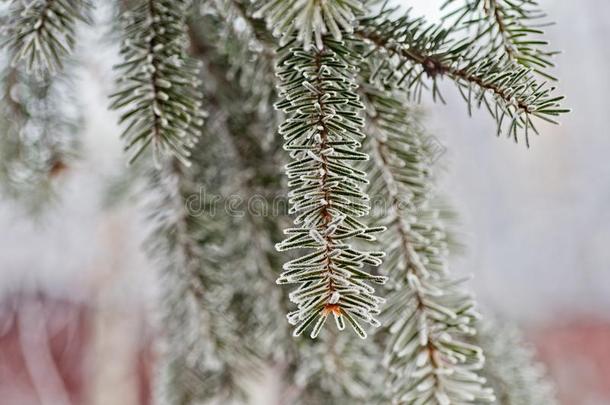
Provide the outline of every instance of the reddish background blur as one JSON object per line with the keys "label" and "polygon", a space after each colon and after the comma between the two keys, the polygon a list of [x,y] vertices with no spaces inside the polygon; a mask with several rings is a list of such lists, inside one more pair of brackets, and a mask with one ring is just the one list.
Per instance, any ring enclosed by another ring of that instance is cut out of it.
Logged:
{"label": "reddish background blur", "polygon": [[[119,317],[109,315],[104,310],[82,303],[49,297],[39,293],[28,294],[20,293],[5,300],[0,307],[0,403],[14,405],[69,405],[111,404],[147,405],[151,403],[151,383],[154,358],[153,339],[141,313],[132,314],[127,330],[114,322]],[[538,350],[540,359],[548,366],[549,373],[556,382],[562,405],[599,405],[610,404],[610,323],[581,316],[578,321],[562,320],[556,325],[529,331],[528,335]],[[107,342],[116,341],[120,346],[125,332],[136,329],[137,333],[129,348],[115,347]]]}

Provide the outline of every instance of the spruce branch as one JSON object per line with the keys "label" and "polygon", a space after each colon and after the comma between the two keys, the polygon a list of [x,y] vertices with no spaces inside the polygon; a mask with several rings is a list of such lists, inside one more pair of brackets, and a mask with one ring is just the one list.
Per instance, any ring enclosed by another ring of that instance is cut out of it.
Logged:
{"label": "spruce branch", "polygon": [[[494,52],[505,57],[515,63],[532,69],[542,76],[552,80],[557,80],[544,70],[554,66],[551,58],[559,52],[546,50],[548,43],[544,38],[544,28],[552,24],[546,21],[547,15],[539,6],[538,2],[534,0],[469,0],[465,2],[458,2],[454,0],[447,0],[443,7],[450,10],[445,18],[449,20],[455,25],[461,24],[466,30],[474,30],[482,43],[488,47],[490,53]],[[458,3],[454,9],[449,9],[454,3]]]}
{"label": "spruce branch", "polygon": [[158,164],[165,153],[172,155],[185,165],[189,164],[190,150],[198,140],[205,115],[203,111],[200,91],[199,64],[187,54],[188,39],[186,21],[186,16],[190,3],[186,1],[152,0],[143,0],[130,12],[126,13],[124,20],[124,36],[121,52],[123,62],[115,67],[120,76],[117,81],[118,91],[111,96],[112,101],[111,108],[121,110],[120,124],[126,122],[127,126],[121,136],[126,140],[126,150],[134,149],[129,163],[133,161],[152,143],[154,161]]}
{"label": "spruce branch", "polygon": [[265,15],[273,32],[274,36],[281,37],[281,45],[288,43],[296,32],[297,41],[302,42],[305,50],[309,50],[313,42],[319,50],[323,48],[323,36],[330,33],[336,41],[340,41],[345,33],[352,34],[356,21],[356,17],[364,13],[364,8],[361,0],[261,0],[255,3],[257,10],[253,17],[259,18]]}
{"label": "spruce branch", "polygon": [[349,164],[368,159],[367,155],[357,150],[364,136],[361,130],[364,122],[358,111],[363,108],[355,91],[353,62],[350,51],[342,44],[325,36],[323,50],[305,51],[291,43],[281,50],[278,65],[278,74],[281,100],[276,106],[287,114],[287,120],[279,127],[292,161],[285,168],[289,180],[291,213],[298,214],[294,222],[297,227],[286,229],[287,239],[277,245],[279,251],[298,248],[313,249],[313,252],[284,264],[284,271],[278,280],[279,284],[301,284],[289,297],[298,306],[298,310],[288,314],[289,323],[297,325],[293,335],[298,336],[316,320],[310,336],[317,337],[329,314],[333,314],[338,328],[342,331],[346,319],[360,337],[365,338],[366,334],[357,318],[378,327],[378,323],[374,317],[382,300],[374,295],[374,290],[367,282],[384,283],[386,278],[369,274],[362,268],[366,265],[379,266],[384,253],[357,251],[345,241],[351,238],[374,240],[373,234],[383,230],[379,228],[370,228],[356,219],[368,214],[368,197],[361,189],[361,184],[366,184],[366,174]]}
{"label": "spruce branch", "polygon": [[62,69],[68,57],[72,54],[76,41],[76,30],[78,22],[91,23],[89,15],[93,7],[92,3],[88,0],[12,0],[7,24],[3,29],[4,40],[2,46],[9,48],[13,55],[12,61],[13,66],[24,60],[27,73],[33,73],[39,78],[56,73]]}
{"label": "spruce branch", "polygon": [[431,202],[430,188],[432,183],[430,160],[421,129],[415,120],[413,112],[404,106],[404,101],[378,89],[368,88],[364,90],[373,135],[368,140],[375,168],[372,172],[371,192],[381,193],[387,200],[388,207],[378,215],[377,222],[387,226],[387,231],[379,238],[388,256],[384,264],[390,276],[388,303],[384,308],[383,317],[390,335],[385,339],[386,351],[384,362],[389,371],[390,396],[394,403],[407,404],[416,402],[441,404],[489,402],[493,400],[493,392],[484,386],[485,380],[476,373],[483,366],[483,355],[480,348],[467,342],[464,338],[475,333],[474,322],[478,316],[474,308],[474,300],[463,292],[460,282],[447,275],[447,237],[437,209]]}
{"label": "spruce branch", "polygon": [[[213,397],[226,399],[247,396],[243,383],[243,374],[252,374],[259,367],[257,354],[241,341],[240,323],[231,307],[235,301],[236,290],[224,288],[228,271],[218,271],[226,266],[235,266],[226,258],[236,253],[228,242],[229,229],[234,228],[230,218],[225,216],[215,217],[210,215],[194,216],[188,209],[188,196],[192,194],[194,173],[187,174],[176,158],[163,162],[160,170],[150,171],[151,197],[149,223],[152,227],[147,245],[152,255],[159,261],[160,269],[162,317],[161,322],[164,334],[160,390],[157,394],[159,404],[186,404],[203,401]],[[197,174],[210,186],[217,180],[204,170]]]}
{"label": "spruce branch", "polygon": [[[279,403],[289,405],[304,404],[333,404],[351,401],[370,403],[372,386],[382,386],[381,373],[373,374],[377,363],[369,359],[379,359],[379,348],[350,335],[329,333],[316,340],[290,340],[290,328],[276,316],[289,311],[288,301],[282,290],[273,287],[280,258],[268,241],[279,239],[278,228],[284,227],[287,218],[284,212],[275,212],[256,215],[246,209],[237,229],[233,230],[233,239],[239,239],[245,235],[239,268],[244,269],[231,285],[243,291],[241,307],[250,307],[251,317],[244,320],[246,326],[242,334],[281,374],[283,387]],[[247,44],[233,44],[234,41],[253,41],[245,35],[235,35],[232,27],[226,29],[215,22],[215,16],[208,13],[197,31],[206,30],[192,39],[198,56],[204,60],[204,75],[216,79],[206,81],[205,95],[210,114],[207,122],[218,122],[217,137],[227,137],[239,173],[235,177],[240,194],[266,197],[268,201],[276,201],[277,196],[286,195],[285,186],[277,177],[276,167],[284,160],[279,138],[274,136],[269,143],[264,132],[275,132],[269,128],[279,117],[277,112],[235,102],[235,100],[248,100],[259,91],[251,85],[252,81],[232,80],[231,72],[234,65],[241,69],[242,60],[249,57],[235,51],[247,49]],[[217,31],[229,44],[212,48],[205,43],[223,43],[211,31]],[[260,75],[263,82],[273,86],[275,76]],[[268,51],[256,45],[252,51],[263,51],[257,56],[264,58]],[[219,86],[224,90],[212,97],[214,86]],[[231,4],[226,4],[225,10],[230,10]],[[258,38],[267,36],[262,31]]]}
{"label": "spruce branch", "polygon": [[[245,399],[248,395],[244,385],[245,376],[256,376],[265,355],[260,349],[261,331],[253,326],[260,320],[259,308],[250,304],[259,301],[253,294],[253,287],[260,288],[260,280],[253,268],[260,266],[262,252],[252,249],[252,228],[248,222],[234,218],[224,212],[216,212],[217,207],[207,200],[193,200],[201,205],[196,212],[185,211],[193,197],[201,196],[202,190],[213,195],[233,194],[241,185],[243,169],[237,165],[227,165],[227,162],[238,162],[240,158],[233,144],[234,139],[244,135],[254,124],[235,126],[234,119],[246,119],[237,100],[244,100],[244,95],[235,91],[237,83],[226,79],[226,59],[205,41],[216,41],[210,21],[206,21],[201,33],[189,30],[191,51],[195,57],[204,60],[200,74],[209,79],[205,81],[204,102],[209,108],[209,116],[202,128],[202,142],[195,146],[191,168],[187,170],[175,162],[172,170],[178,174],[182,185],[175,206],[186,224],[180,227],[187,232],[185,238],[197,253],[193,269],[185,275],[187,280],[191,279],[204,287],[201,295],[191,287],[192,292],[173,295],[176,302],[181,305],[189,295],[194,302],[185,321],[169,324],[179,337],[189,330],[182,325],[190,319],[193,326],[186,344],[177,342],[175,348],[188,347],[188,351],[174,356],[175,360],[166,364],[166,379],[161,386],[176,387],[174,395],[188,396],[186,403],[194,401]],[[180,273],[180,267],[169,274]],[[173,375],[176,382],[166,380]],[[225,92],[215,92],[220,86]],[[217,170],[222,165],[224,170]]]}
{"label": "spruce branch", "polygon": [[484,106],[496,122],[498,135],[503,132],[517,140],[522,131],[528,144],[530,130],[537,133],[533,118],[538,118],[556,124],[555,117],[570,111],[561,107],[560,102],[565,97],[554,95],[555,88],[536,79],[528,67],[517,65],[506,59],[487,52],[476,44],[476,39],[469,38],[453,39],[452,32],[440,25],[428,24],[421,18],[411,18],[408,14],[398,18],[387,17],[393,10],[387,9],[372,17],[361,20],[355,35],[367,41],[371,47],[364,57],[379,61],[375,66],[370,79],[385,86],[406,89],[412,99],[420,100],[424,89],[431,88],[433,98],[443,100],[438,83],[440,78],[447,77],[453,81],[467,104],[470,113],[474,107]]}
{"label": "spruce branch", "polygon": [[[247,45],[235,42],[252,39],[236,34],[232,28],[224,27],[223,13],[208,13],[202,16],[203,21],[191,30],[191,41],[195,55],[203,61],[203,74],[209,79],[204,82],[204,98],[209,111],[208,123],[214,127],[214,142],[222,141],[231,152],[230,158],[219,159],[220,164],[235,162],[225,183],[232,184],[233,190],[249,202],[262,201],[264,206],[244,210],[241,219],[233,226],[231,239],[237,247],[232,262],[234,267],[244,269],[226,284],[239,292],[241,299],[234,307],[240,315],[240,333],[261,357],[283,370],[290,369],[297,356],[296,342],[290,338],[291,328],[277,316],[290,310],[285,293],[274,284],[281,259],[272,242],[281,238],[281,229],[287,224],[288,218],[283,206],[267,206],[264,202],[279,201],[277,197],[286,195],[285,185],[277,169],[284,159],[280,139],[274,134],[279,114],[271,108],[262,108],[254,102],[261,94],[252,81],[236,80],[230,73],[236,65],[240,69],[244,58],[261,57],[260,66],[265,66],[271,62],[257,53],[258,47],[244,55],[240,52],[248,49]],[[261,74],[257,83],[274,95],[275,75]],[[214,88],[222,88],[223,92],[215,92]],[[194,161],[196,167],[205,162]],[[240,76],[249,72],[237,71]],[[232,4],[225,4],[230,11]]]}

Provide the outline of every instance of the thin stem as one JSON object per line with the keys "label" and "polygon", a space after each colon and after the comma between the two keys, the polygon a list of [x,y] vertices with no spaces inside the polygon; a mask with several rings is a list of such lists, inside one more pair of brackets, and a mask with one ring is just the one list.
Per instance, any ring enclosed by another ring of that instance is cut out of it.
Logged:
{"label": "thin stem", "polygon": [[[323,229],[327,230],[332,220],[332,216],[327,208],[330,203],[330,197],[327,186],[328,174],[328,159],[324,153],[320,153],[322,164],[323,175],[320,181],[320,187],[324,193],[324,200],[327,204],[323,205],[321,212],[323,219]],[[325,232],[324,238],[325,242],[325,250],[326,270],[328,274],[328,289],[331,293],[329,300],[325,305],[324,310],[326,313],[336,310],[335,305],[331,304],[332,294],[335,290],[334,284],[332,279],[333,271],[331,266],[332,262],[330,256],[331,250],[334,243],[331,236]],[[318,90],[317,99],[321,111],[324,111],[324,106],[321,77],[321,55],[322,51],[317,50],[315,55],[316,77],[315,83]],[[319,150],[322,152],[327,148],[328,130],[323,119],[323,115],[321,112],[315,125],[323,128],[320,132],[321,140]]]}
{"label": "thin stem", "polygon": [[[152,57],[151,63],[154,68],[151,77],[151,84],[153,95],[153,103],[156,103],[158,98],[157,78],[157,74],[159,67],[159,62],[154,49],[157,44],[155,28],[154,27],[154,21],[156,14],[154,3],[154,0],[148,0],[148,9],[151,20],[151,29],[153,30],[153,34],[148,42],[148,52]],[[160,141],[161,137],[160,133],[161,129],[160,118],[153,109],[151,109],[153,121],[153,136],[155,143],[155,147]]]}
{"label": "thin stem", "polygon": [[[407,269],[406,275],[410,274],[418,278],[422,276],[418,272],[420,264],[410,240],[407,229],[408,225],[404,223],[404,218],[399,214],[400,210],[400,201],[393,185],[397,182],[392,172],[389,168],[386,143],[377,137],[372,137],[371,140],[375,144],[375,149],[379,158],[375,160],[381,170],[386,174],[382,177],[390,196],[392,209],[392,223],[395,227],[400,239],[402,248],[401,253],[403,255]],[[435,370],[443,368],[438,357],[439,354],[433,341],[432,335],[428,334],[426,348],[431,365]],[[425,304],[422,292],[417,286],[413,286],[415,295],[416,305],[417,311],[421,312],[420,316],[425,316]],[[435,386],[442,390],[441,382],[436,372],[432,373],[435,382]],[[377,120],[374,116],[372,119],[373,125]],[[429,326],[427,330],[433,330]]]}

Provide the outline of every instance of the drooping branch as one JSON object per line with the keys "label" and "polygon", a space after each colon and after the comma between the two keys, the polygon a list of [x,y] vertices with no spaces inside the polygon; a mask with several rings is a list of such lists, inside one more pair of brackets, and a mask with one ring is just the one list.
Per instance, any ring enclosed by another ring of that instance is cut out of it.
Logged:
{"label": "drooping branch", "polygon": [[530,129],[537,133],[532,117],[555,123],[554,118],[568,111],[559,105],[563,97],[553,95],[555,89],[536,79],[531,73],[530,68],[515,64],[491,52],[482,51],[475,38],[454,39],[451,31],[440,25],[427,24],[422,18],[412,19],[408,15],[393,20],[386,17],[387,10],[374,17],[363,19],[355,34],[370,43],[370,49],[366,56],[378,61],[370,79],[387,87],[406,89],[412,98],[419,100],[423,91],[431,84],[433,98],[442,98],[437,81],[444,77],[451,79],[456,85],[471,111],[473,107],[484,105],[496,122],[499,135],[503,130],[517,141],[519,132],[523,132],[527,143]]}
{"label": "drooping branch", "polygon": [[93,5],[90,0],[14,0],[10,6],[10,14],[3,29],[6,40],[3,45],[8,47],[13,53],[12,61],[14,65],[23,62],[28,73],[32,72],[40,78],[54,74],[62,69],[67,59],[73,52],[76,42],[76,33],[77,23],[91,23],[90,15]]}
{"label": "drooping branch", "polygon": [[202,109],[198,63],[187,55],[188,42],[186,20],[189,1],[147,0],[141,3],[125,17],[124,38],[121,53],[124,62],[115,67],[120,74],[118,81],[118,91],[111,96],[113,102],[111,107],[123,111],[119,121],[128,123],[122,135],[126,140],[126,150],[135,149],[129,162],[133,161],[152,143],[154,161],[159,163],[164,155],[169,154],[180,160],[183,164],[188,165],[189,151],[197,141],[205,114]]}
{"label": "drooping branch", "polygon": [[437,404],[487,402],[493,400],[493,395],[477,372],[483,366],[483,357],[481,349],[465,341],[464,337],[474,333],[474,322],[477,316],[472,298],[463,292],[460,284],[447,274],[447,236],[440,218],[440,210],[433,205],[432,156],[426,145],[424,136],[413,111],[404,105],[404,101],[379,89],[368,87],[363,90],[372,136],[366,141],[373,157],[370,192],[384,197],[385,203],[375,219],[377,223],[387,226],[387,231],[379,238],[388,256],[382,269],[390,276],[388,304],[384,308],[383,316],[389,336],[382,340],[386,347],[385,363],[388,369],[391,392],[389,396],[394,403],[405,404],[424,399]]}
{"label": "drooping branch", "polygon": [[281,53],[278,69],[282,101],[276,105],[289,116],[279,129],[292,160],[286,167],[289,181],[292,213],[298,214],[295,220],[297,227],[286,230],[288,238],[277,246],[279,250],[299,248],[313,249],[315,251],[287,263],[278,283],[297,283],[301,286],[289,296],[300,308],[288,315],[289,321],[297,325],[294,334],[299,335],[317,319],[311,335],[316,338],[330,313],[334,315],[338,328],[343,330],[346,319],[361,338],[366,338],[366,333],[356,318],[378,326],[374,316],[379,310],[380,299],[374,295],[374,290],[366,281],[382,283],[386,280],[372,275],[363,270],[364,265],[380,265],[382,253],[357,251],[345,241],[351,238],[374,240],[373,234],[382,229],[367,227],[356,219],[369,213],[368,198],[359,186],[366,183],[366,174],[349,163],[368,159],[367,155],[357,150],[364,136],[360,129],[364,125],[358,111],[362,109],[353,82],[353,64],[347,64],[351,52],[340,43],[324,37],[325,49],[306,52],[289,44]]}

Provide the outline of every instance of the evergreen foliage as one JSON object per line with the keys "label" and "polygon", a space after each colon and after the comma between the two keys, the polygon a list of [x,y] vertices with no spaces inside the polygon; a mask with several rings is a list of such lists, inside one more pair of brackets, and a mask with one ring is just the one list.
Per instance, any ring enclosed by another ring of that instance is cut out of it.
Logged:
{"label": "evergreen foliage", "polygon": [[379,266],[383,253],[358,251],[346,241],[351,238],[360,238],[371,241],[375,240],[373,234],[383,229],[368,227],[357,219],[368,214],[368,197],[361,189],[361,184],[366,184],[366,173],[355,168],[348,163],[368,159],[367,155],[357,150],[364,136],[361,131],[364,122],[358,111],[363,108],[355,91],[350,51],[340,43],[325,37],[323,50],[305,51],[289,43],[280,57],[278,68],[282,101],[276,105],[287,114],[287,118],[280,128],[280,134],[285,138],[285,149],[290,152],[292,161],[286,166],[290,189],[291,213],[298,214],[294,222],[299,227],[286,229],[287,238],[277,246],[279,250],[306,248],[315,251],[286,263],[278,283],[297,283],[301,286],[290,294],[290,299],[298,305],[298,310],[288,314],[289,323],[297,325],[294,335],[299,336],[310,324],[314,324],[310,336],[317,337],[328,316],[332,314],[339,330],[343,330],[346,320],[361,338],[366,338],[366,333],[358,318],[377,327],[378,323],[374,317],[379,311],[380,299],[374,295],[374,290],[367,282],[384,283],[386,279],[363,271],[365,265]]}
{"label": "evergreen foliage", "polygon": [[154,160],[159,163],[162,156],[169,154],[177,158],[184,164],[188,165],[189,151],[197,141],[204,116],[201,100],[199,70],[199,64],[187,54],[187,38],[186,15],[189,8],[189,1],[150,0],[141,2],[124,17],[124,31],[121,52],[124,61],[115,67],[120,75],[117,81],[119,88],[111,97],[113,101],[111,108],[122,110],[120,122],[128,124],[121,136],[126,139],[126,150],[134,148],[130,162],[134,161],[148,146],[152,145]]}
{"label": "evergreen foliage", "polygon": [[81,128],[81,115],[78,101],[74,96],[75,87],[71,76],[75,70],[73,54],[78,22],[91,23],[89,14],[93,6],[89,1],[41,1],[15,1],[7,2],[0,10],[0,42],[3,52],[0,57],[0,175],[3,194],[17,202],[29,214],[38,215],[57,198],[57,187],[66,171],[70,169],[78,155],[80,142],[76,134]]}
{"label": "evergreen foliage", "polygon": [[388,303],[384,308],[383,324],[387,326],[389,335],[385,344],[386,350],[384,361],[390,372],[391,396],[395,403],[432,402],[442,404],[480,402],[489,402],[494,399],[491,390],[484,387],[485,380],[476,373],[483,366],[483,355],[480,348],[464,340],[475,333],[474,323],[478,316],[472,298],[463,291],[462,283],[449,276],[447,269],[448,243],[440,209],[436,207],[433,187],[434,171],[434,157],[426,147],[425,136],[414,114],[401,99],[374,88],[365,92],[373,137],[367,140],[374,159],[370,192],[384,197],[385,205],[377,220],[388,229],[380,239],[387,257],[383,267],[389,274]]}
{"label": "evergreen foliage", "polygon": [[3,28],[5,39],[2,43],[13,52],[12,63],[16,64],[22,61],[28,73],[32,72],[40,77],[62,70],[66,60],[73,52],[76,41],[77,22],[90,23],[90,12],[93,6],[89,0],[11,0],[7,24]]}
{"label": "evergreen foliage", "polygon": [[363,13],[363,5],[361,0],[301,0],[295,1],[273,0],[270,1],[258,1],[258,9],[253,17],[258,18],[265,16],[268,20],[275,36],[280,36],[284,42],[290,41],[292,35],[296,32],[296,37],[298,41],[303,43],[304,49],[308,51],[313,41],[319,50],[324,48],[323,36],[330,33],[336,41],[340,41],[345,33],[352,34],[357,16]]}
{"label": "evergreen foliage", "polygon": [[[534,118],[551,121],[566,111],[552,86],[546,83],[552,63],[538,20],[544,16],[530,0],[447,0],[445,19],[438,25],[360,0],[209,0],[205,1],[133,0],[120,5],[129,9],[122,18],[117,90],[112,96],[112,108],[119,110],[131,162],[151,146],[154,166],[145,158],[134,169],[145,182],[139,193],[148,198],[149,252],[159,266],[162,359],[156,387],[158,403],[167,405],[248,400],[245,383],[267,365],[281,374],[282,401],[292,404],[407,404],[552,403],[553,395],[527,350],[516,348],[516,336],[479,322],[474,299],[449,270],[450,222],[437,187],[439,145],[425,132],[414,104],[427,91],[442,101],[439,85],[443,77],[455,83],[469,108],[485,107],[502,131],[516,139],[534,129]],[[67,164],[72,148],[75,117],[63,113],[67,90],[54,90],[69,72],[62,68],[73,50],[76,21],[89,21],[90,1],[12,1],[6,38],[8,62],[3,79],[1,172],[5,186],[18,177],[40,190],[43,184],[31,178],[47,179]],[[240,196],[242,205],[228,207],[194,199],[202,190],[216,197]],[[265,204],[287,196],[289,208],[262,206],[260,212],[242,197],[261,197]],[[330,315],[338,328],[323,328]],[[342,332],[347,322],[356,334]],[[292,338],[306,332],[314,339]]]}
{"label": "evergreen foliage", "polygon": [[[242,302],[245,286],[226,290],[225,285],[252,276],[232,273],[231,269],[242,265],[238,252],[243,249],[245,235],[235,229],[234,219],[225,213],[212,211],[214,207],[204,206],[204,215],[191,212],[194,203],[188,197],[195,195],[196,189],[190,174],[184,172],[182,165],[176,158],[162,162],[161,170],[150,171],[148,185],[150,199],[149,210],[153,215],[146,221],[152,226],[148,246],[151,256],[157,259],[161,272],[161,292],[160,322],[168,332],[162,351],[164,355],[159,377],[157,398],[159,403],[187,404],[213,397],[225,399],[246,396],[244,376],[261,367],[253,345],[244,344],[243,318],[252,318],[251,310],[245,313]],[[206,190],[217,190],[220,184],[226,185],[230,175],[211,170],[207,164],[200,164],[198,177],[206,186]],[[217,154],[227,158],[228,152],[221,144],[207,150],[205,154]]]}
{"label": "evergreen foliage", "polygon": [[451,79],[464,99],[470,112],[473,108],[484,106],[496,123],[498,135],[504,133],[517,141],[522,132],[529,146],[529,131],[537,133],[534,118],[554,123],[557,116],[569,111],[559,104],[564,97],[555,95],[555,88],[538,79],[527,64],[515,64],[512,59],[498,53],[495,46],[478,46],[480,35],[463,36],[455,34],[453,29],[428,23],[422,18],[413,18],[409,14],[396,18],[391,17],[395,9],[384,9],[372,17],[363,19],[355,35],[371,43],[371,50],[364,57],[377,61],[371,79],[385,85],[406,90],[413,99],[420,100],[424,90],[430,90],[434,99],[442,99],[438,81],[444,77]]}
{"label": "evergreen foliage", "polygon": [[540,8],[537,1],[527,0],[508,1],[504,0],[470,0],[463,2],[455,0],[448,0],[444,6],[450,11],[446,18],[456,18],[450,22],[456,27],[462,24],[465,29],[474,30],[481,39],[480,44],[488,48],[488,52],[494,52],[517,64],[530,68],[535,72],[552,80],[557,80],[545,70],[554,66],[552,59],[558,52],[546,50],[548,43],[544,38],[543,28],[551,24],[546,20],[547,16]]}

